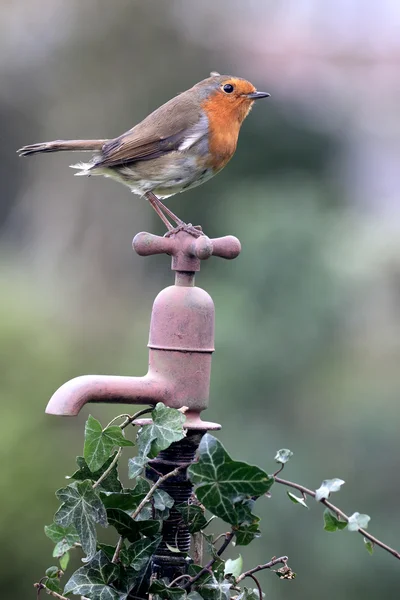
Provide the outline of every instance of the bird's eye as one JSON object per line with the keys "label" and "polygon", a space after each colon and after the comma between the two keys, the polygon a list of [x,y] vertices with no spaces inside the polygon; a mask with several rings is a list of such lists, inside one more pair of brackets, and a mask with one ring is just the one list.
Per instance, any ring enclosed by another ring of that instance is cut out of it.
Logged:
{"label": "bird's eye", "polygon": [[223,86],[223,91],[228,94],[230,94],[234,91],[234,87],[233,85],[228,83]]}

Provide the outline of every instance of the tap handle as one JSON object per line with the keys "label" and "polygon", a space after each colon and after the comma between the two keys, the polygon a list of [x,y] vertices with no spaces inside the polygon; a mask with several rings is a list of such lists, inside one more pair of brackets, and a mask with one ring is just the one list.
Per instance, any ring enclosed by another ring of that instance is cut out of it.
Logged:
{"label": "tap handle", "polygon": [[147,256],[155,254],[167,254],[173,257],[172,269],[180,271],[198,271],[200,268],[200,261],[208,259],[212,256],[216,256],[228,259],[236,258],[239,254],[241,249],[240,241],[235,237],[230,235],[218,238],[211,239],[204,235],[194,238],[191,234],[184,231],[181,231],[169,237],[162,237],[145,232],[138,233],[135,237],[132,244],[135,251],[141,256]]}

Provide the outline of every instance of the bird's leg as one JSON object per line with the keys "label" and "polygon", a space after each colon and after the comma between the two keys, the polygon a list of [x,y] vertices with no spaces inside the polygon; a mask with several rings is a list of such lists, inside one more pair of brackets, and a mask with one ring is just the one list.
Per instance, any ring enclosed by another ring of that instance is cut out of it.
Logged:
{"label": "bird's leg", "polygon": [[168,207],[164,205],[158,197],[152,192],[147,192],[146,196],[150,203],[154,202],[154,203],[159,209],[161,211],[166,215],[174,222],[179,226],[181,225],[185,225],[185,223],[171,211]]}
{"label": "bird's leg", "polygon": [[[166,206],[160,200],[153,192],[147,192],[145,195],[153,208],[167,226],[168,232],[164,235],[169,236],[180,231],[184,231],[196,237],[204,235],[200,226],[194,226],[190,224],[187,224],[178,217]],[[176,223],[176,227],[172,227],[171,223],[168,220],[165,215],[167,215],[172,221]]]}
{"label": "bird's leg", "polygon": [[163,206],[162,204],[155,195],[151,192],[146,192],[145,196],[156,213],[160,218],[163,222],[168,230],[168,231],[172,231],[174,228],[170,222],[162,211],[158,203],[159,203]]}

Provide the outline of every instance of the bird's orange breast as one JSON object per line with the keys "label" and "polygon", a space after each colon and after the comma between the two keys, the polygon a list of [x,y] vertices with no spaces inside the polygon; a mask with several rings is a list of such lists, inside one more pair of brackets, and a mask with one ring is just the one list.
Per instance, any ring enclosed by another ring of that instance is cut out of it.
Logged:
{"label": "bird's orange breast", "polygon": [[216,93],[202,103],[202,107],[208,117],[209,137],[210,167],[216,172],[222,169],[232,157],[235,152],[241,124],[249,110],[248,106],[244,111],[242,106],[229,102],[222,96]]}

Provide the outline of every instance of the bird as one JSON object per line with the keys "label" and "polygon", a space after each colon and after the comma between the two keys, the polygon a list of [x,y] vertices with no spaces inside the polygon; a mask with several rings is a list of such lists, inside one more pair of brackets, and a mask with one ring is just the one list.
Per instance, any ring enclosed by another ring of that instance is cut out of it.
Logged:
{"label": "bird", "polygon": [[136,194],[147,199],[168,230],[167,235],[183,229],[196,236],[202,233],[201,227],[194,227],[185,223],[170,210],[161,200],[203,184],[223,169],[235,154],[240,128],[256,100],[269,97],[269,93],[259,91],[246,79],[229,75],[221,75],[214,71],[208,77],[165,103],[128,131],[113,139],[60,140],[31,144],[17,150],[19,156],[65,151],[93,151],[94,155],[89,162],[79,162],[70,166],[78,171],[75,175],[83,176],[100,175],[119,181]]}

